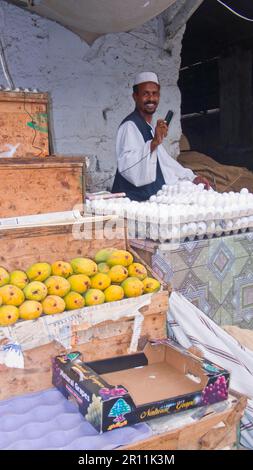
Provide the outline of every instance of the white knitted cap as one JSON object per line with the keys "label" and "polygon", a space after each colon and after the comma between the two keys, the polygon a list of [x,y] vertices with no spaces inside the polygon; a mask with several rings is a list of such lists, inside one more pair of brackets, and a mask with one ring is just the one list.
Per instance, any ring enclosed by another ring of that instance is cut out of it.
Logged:
{"label": "white knitted cap", "polygon": [[158,78],[156,74],[152,72],[142,72],[138,74],[137,74],[136,78],[135,76],[134,86],[139,84],[142,83],[149,82],[153,82],[159,85],[159,83]]}

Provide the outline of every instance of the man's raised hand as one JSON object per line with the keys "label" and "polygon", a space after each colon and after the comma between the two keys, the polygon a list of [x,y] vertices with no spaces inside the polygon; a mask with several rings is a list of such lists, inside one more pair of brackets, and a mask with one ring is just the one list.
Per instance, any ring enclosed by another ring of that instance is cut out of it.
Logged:
{"label": "man's raised hand", "polygon": [[168,126],[164,120],[163,119],[159,119],[157,122],[155,129],[155,134],[153,139],[151,142],[151,152],[159,145],[163,142],[163,139],[167,136],[168,132]]}

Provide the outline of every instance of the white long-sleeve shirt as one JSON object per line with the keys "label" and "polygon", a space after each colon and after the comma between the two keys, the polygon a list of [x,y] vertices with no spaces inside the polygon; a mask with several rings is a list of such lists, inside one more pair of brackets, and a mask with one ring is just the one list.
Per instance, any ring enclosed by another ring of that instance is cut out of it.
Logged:
{"label": "white long-sleeve shirt", "polygon": [[[176,184],[180,180],[187,180],[192,181],[195,177],[194,173],[189,169],[183,167],[167,153],[167,152],[161,143],[152,153],[150,148],[151,140],[145,142],[141,133],[133,121],[127,121],[119,127],[116,140],[116,154],[119,173],[128,181],[137,187],[152,183],[156,178],[156,173],[157,159],[158,157],[163,176],[166,184]],[[150,125],[153,136],[154,134],[154,128]]]}

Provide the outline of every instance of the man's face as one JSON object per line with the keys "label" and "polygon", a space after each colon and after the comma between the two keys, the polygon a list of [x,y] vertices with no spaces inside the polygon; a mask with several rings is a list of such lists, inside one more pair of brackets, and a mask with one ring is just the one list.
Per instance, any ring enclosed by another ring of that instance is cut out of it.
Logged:
{"label": "man's face", "polygon": [[138,93],[133,93],[133,97],[135,101],[137,109],[144,115],[150,115],[154,114],[156,110],[159,103],[160,95],[160,87],[156,83],[150,82],[146,82],[138,85]]}

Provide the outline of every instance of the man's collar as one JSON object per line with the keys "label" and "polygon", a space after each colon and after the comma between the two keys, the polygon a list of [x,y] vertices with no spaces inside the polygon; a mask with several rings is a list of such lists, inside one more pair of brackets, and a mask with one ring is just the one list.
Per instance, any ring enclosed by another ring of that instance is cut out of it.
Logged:
{"label": "man's collar", "polygon": [[152,130],[153,128],[153,127],[152,123],[148,123],[144,118],[139,111],[137,107],[135,109],[136,114],[137,112],[138,114],[143,121],[148,125],[149,125],[149,128],[150,126]]}

